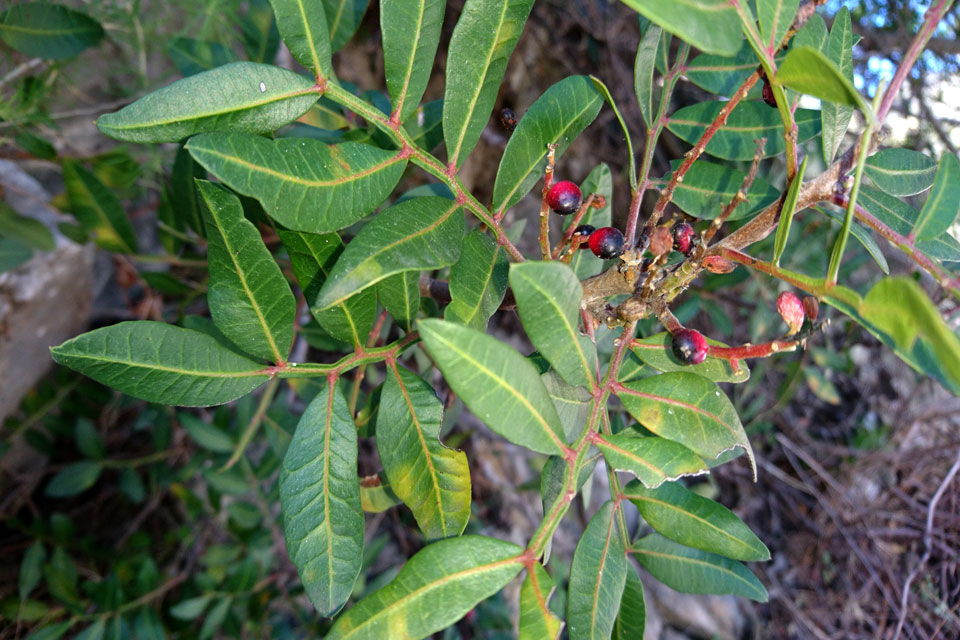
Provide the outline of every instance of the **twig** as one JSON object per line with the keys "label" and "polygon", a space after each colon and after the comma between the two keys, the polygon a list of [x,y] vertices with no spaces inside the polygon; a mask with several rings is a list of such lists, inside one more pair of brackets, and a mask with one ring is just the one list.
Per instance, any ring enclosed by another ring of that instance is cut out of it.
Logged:
{"label": "twig", "polygon": [[901,596],[901,610],[893,640],[898,640],[900,636],[907,616],[910,591],[910,585],[929,560],[932,549],[933,526],[937,505],[949,484],[960,469],[960,449],[958,449],[957,456],[953,464],[950,468],[931,499],[927,511],[926,527],[923,539],[925,550],[919,562],[910,573],[904,583]]}
{"label": "twig", "polygon": [[704,231],[702,238],[701,245],[706,246],[725,222],[739,205],[747,200],[747,194],[755,179],[758,171],[759,164],[763,156],[763,152],[767,139],[765,138],[755,139],[756,149],[749,172],[745,177],[739,189],[733,198],[725,207],[717,218],[713,221],[708,229]]}

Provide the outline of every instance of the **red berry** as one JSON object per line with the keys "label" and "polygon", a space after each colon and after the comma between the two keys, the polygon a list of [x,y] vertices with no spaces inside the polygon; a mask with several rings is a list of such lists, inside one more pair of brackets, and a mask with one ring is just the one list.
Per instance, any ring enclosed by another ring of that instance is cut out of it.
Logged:
{"label": "red berry", "polygon": [[570,215],[577,212],[582,203],[582,194],[580,189],[575,183],[568,181],[561,181],[554,184],[548,192],[548,204],[553,211],[561,215]]}
{"label": "red berry", "polygon": [[780,314],[783,319],[788,326],[789,330],[787,335],[793,335],[799,331],[803,323],[806,314],[800,299],[797,295],[789,291],[784,291],[779,294],[777,298],[777,307]]}
{"label": "red berry", "polygon": [[694,228],[688,222],[680,222],[673,227],[673,248],[687,256],[693,248],[694,244],[693,242],[695,233]]}
{"label": "red berry", "polygon": [[693,365],[702,363],[706,358],[708,350],[708,345],[703,335],[699,331],[688,329],[683,329],[673,335],[672,344],[672,349],[675,356],[683,363]]}
{"label": "red berry", "polygon": [[584,239],[579,247],[581,250],[586,249],[589,247],[588,241],[589,237],[596,229],[591,225],[584,224],[577,227],[574,232],[574,236],[580,236]]}
{"label": "red berry", "polygon": [[589,247],[598,258],[605,259],[612,259],[618,257],[623,253],[624,245],[624,237],[621,231],[614,227],[604,227],[593,232],[589,237]]}

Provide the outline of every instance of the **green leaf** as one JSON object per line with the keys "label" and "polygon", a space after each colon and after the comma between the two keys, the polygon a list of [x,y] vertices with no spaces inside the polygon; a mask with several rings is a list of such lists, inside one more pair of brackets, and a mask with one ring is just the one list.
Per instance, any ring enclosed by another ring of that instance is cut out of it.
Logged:
{"label": "green leaf", "polygon": [[756,473],[753,452],[738,415],[731,402],[715,383],[694,373],[674,372],[650,377],[626,383],[617,394],[629,413],[648,429],[659,436],[681,443],[708,460],[716,459],[720,454],[736,447],[744,448]]}
{"label": "green leaf", "polygon": [[432,196],[407,200],[386,209],[364,226],[340,256],[318,295],[316,304],[321,310],[341,303],[352,295],[392,275],[406,271],[432,270],[451,265],[458,260],[460,249],[460,240],[463,236],[464,217],[459,203],[440,197]]}
{"label": "green leaf", "polygon": [[603,97],[588,76],[570,76],[556,83],[544,92],[523,115],[516,129],[511,135],[502,156],[494,185],[492,209],[501,214],[521,200],[542,177],[546,162],[549,144],[556,144],[557,160],[567,148],[596,117],[603,102]]}
{"label": "green leaf", "polygon": [[585,387],[568,385],[553,369],[539,376],[548,392],[560,418],[565,438],[569,442],[574,441],[581,432],[586,424],[593,396]]}
{"label": "green leaf", "polygon": [[811,47],[802,46],[791,48],[780,66],[776,76],[777,81],[783,85],[804,94],[810,95],[835,104],[860,108],[865,115],[872,118],[872,110],[856,90],[851,80],[846,77],[843,71],[820,51]]}
{"label": "green leaf", "polygon": [[164,629],[163,623],[158,614],[155,610],[148,607],[143,607],[134,622],[134,633],[137,640],[167,640],[167,635]]}
{"label": "green leaf", "polygon": [[189,621],[197,618],[205,611],[213,596],[211,595],[204,595],[180,601],[169,609],[170,615],[179,620]]}
{"label": "green leaf", "polygon": [[818,14],[814,13],[796,35],[791,44],[792,47],[797,47],[806,46],[814,48],[821,52],[825,52],[827,50],[829,34],[824,19]]}
{"label": "green leaf", "polygon": [[248,393],[266,381],[270,377],[260,364],[223,347],[213,338],[202,333],[158,322],[124,322],[85,333],[50,349],[55,361],[119,391],[151,402],[185,406],[205,406],[223,404]]}
{"label": "green leaf", "polygon": [[63,176],[73,214],[99,246],[109,251],[124,253],[136,253],[137,249],[136,236],[120,201],[114,193],[101,182],[96,176],[71,159],[64,159],[62,163]]}
{"label": "green leaf", "polygon": [[[672,350],[672,338],[670,332],[663,332],[635,341],[631,347],[633,351],[641,361],[662,372],[686,372],[693,373],[715,382],[732,382],[736,383],[748,381],[751,372],[744,361],[738,361],[738,369],[734,370],[728,360],[709,356],[703,363],[696,365],[688,365],[677,359]],[[727,346],[721,343],[708,338],[707,343],[717,346]]]}
{"label": "green leaf", "polygon": [[26,599],[39,583],[42,577],[42,571],[43,565],[46,559],[46,552],[42,542],[38,540],[29,546],[23,556],[20,567],[18,589],[18,593],[21,600]]}
{"label": "green leaf", "polygon": [[56,246],[53,236],[47,226],[38,220],[20,215],[4,202],[0,200],[0,235],[13,239],[34,249],[45,251],[52,251]]}
{"label": "green leaf", "polygon": [[32,257],[33,253],[31,249],[18,241],[4,237],[0,237],[0,273],[14,269],[26,262]]}
{"label": "green leaf", "polygon": [[434,58],[438,47],[446,4],[444,0],[380,0],[380,19],[385,73],[388,92],[395,111],[402,122],[415,111],[423,95],[429,81]]}
{"label": "green leaf", "polygon": [[[602,196],[606,199],[605,205],[599,209],[589,208],[581,220],[581,224],[588,224],[598,228],[612,225],[613,181],[609,166],[602,162],[594,167],[581,184],[581,190],[585,197],[592,193]],[[570,265],[580,280],[597,274],[602,270],[604,262],[587,249],[581,249],[572,258]],[[571,216],[564,223],[565,231],[573,220]]]}
{"label": "green leaf", "polygon": [[781,209],[780,220],[777,227],[773,257],[774,266],[779,266],[780,260],[787,245],[793,217],[795,213],[802,183],[809,156],[805,156],[798,171],[791,182]]}
{"label": "green leaf", "polygon": [[284,361],[292,344],[296,311],[296,301],[279,267],[264,244],[258,230],[244,215],[239,199],[224,188],[206,181],[198,181],[197,186],[205,207],[205,224],[208,242],[207,254],[210,276],[207,298],[213,320],[219,330],[243,351],[275,363]]}
{"label": "green leaf", "polygon": [[102,470],[101,463],[94,461],[82,461],[68,465],[58,472],[47,485],[45,489],[45,494],[51,497],[60,498],[73,496],[86,490],[94,485]]}
{"label": "green leaf", "polygon": [[381,397],[376,430],[377,449],[392,490],[410,507],[423,534],[429,539],[460,535],[470,517],[471,487],[469,466],[465,453],[444,446],[438,438],[444,406],[429,385],[415,374],[402,368],[393,367],[386,377]]}
{"label": "green leaf", "polygon": [[170,40],[166,46],[167,53],[173,61],[177,68],[184,77],[193,75],[236,61],[236,56],[233,51],[218,42],[202,41],[184,37],[177,37]]}
{"label": "green leaf", "polygon": [[216,453],[231,453],[236,445],[233,438],[227,433],[215,425],[204,422],[201,418],[187,413],[179,413],[177,417],[184,429],[199,446]]}
{"label": "green leaf", "polygon": [[419,320],[418,325],[423,340],[439,368],[455,393],[462,398],[471,411],[494,431],[514,443],[540,453],[561,455],[565,449],[560,420],[549,396],[532,364],[509,346],[475,330],[437,319]]}
{"label": "green leaf", "polygon": [[729,56],[736,54],[740,48],[742,39],[740,20],[734,7],[728,0],[674,0],[668,3],[661,0],[622,0],[624,4],[632,8],[648,19],[704,52]]}
{"label": "green leaf", "polygon": [[596,347],[587,336],[581,334],[578,327],[582,286],[574,273],[568,266],[558,262],[527,262],[510,265],[509,281],[514,293],[523,326],[532,343],[570,385],[594,388],[597,366]]}
{"label": "green leaf", "polygon": [[243,46],[249,60],[256,62],[266,63],[275,60],[281,39],[274,14],[267,0],[250,0],[247,4],[246,11],[240,22],[240,28]]}
{"label": "green leaf", "polygon": [[640,482],[632,481],[624,490],[625,497],[635,504],[644,520],[662,535],[687,546],[718,554],[732,559],[748,561],[763,561],[771,559],[769,551],[759,538],[729,509],[713,501],[698,495],[676,482],[668,482],[655,489],[646,488]]}
{"label": "green leaf", "polygon": [[269,65],[250,62],[235,62],[179,80],[147,95],[117,112],[101,116],[96,123],[101,132],[114,139],[141,143],[174,142],[198,133],[222,129],[252,133],[264,133],[273,131],[303,115],[316,101],[318,96],[312,81],[290,71]]}
{"label": "green leaf", "polygon": [[167,195],[176,216],[201,236],[205,237],[205,230],[203,226],[203,216],[196,185],[196,179],[205,179],[207,175],[205,170],[195,161],[184,147],[180,147],[177,151],[174,161],[167,191]]}
{"label": "green leaf", "polygon": [[627,430],[615,435],[604,436],[594,435],[593,443],[602,453],[609,467],[615,470],[631,472],[646,486],[656,487],[668,480],[674,480],[683,476],[699,475],[707,472],[708,468],[696,454],[685,446],[673,441],[662,438],[638,436],[633,430]]}
{"label": "green leaf", "polygon": [[101,618],[96,620],[80,632],[74,636],[74,640],[101,640],[104,638],[106,630],[106,618]]}
{"label": "green leaf", "polygon": [[296,567],[307,594],[318,612],[326,618],[337,611],[349,598],[362,565],[364,522],[361,508],[357,470],[358,443],[356,429],[350,410],[334,378],[330,380],[304,411],[283,461],[279,487],[285,537],[289,556]]}
{"label": "green leaf", "polygon": [[12,48],[28,56],[50,59],[63,59],[75,56],[86,49],[97,45],[105,34],[99,23],[85,14],[67,7],[44,2],[17,3],[0,14],[0,40]]}
{"label": "green leaf", "polygon": [[311,313],[323,330],[333,337],[355,346],[364,346],[375,320],[377,303],[376,290],[369,288],[327,309],[320,309],[317,305],[317,297],[322,286],[343,250],[344,246],[337,233],[316,234],[279,229],[278,234],[289,255],[293,269]]}
{"label": "green leaf", "polygon": [[217,601],[207,614],[201,627],[200,636],[200,640],[207,640],[212,637],[216,631],[220,629],[230,610],[233,600],[230,596]]}
{"label": "green leaf", "polygon": [[893,148],[882,150],[868,158],[863,171],[878,188],[893,196],[906,196],[915,195],[927,190],[933,184],[937,166],[931,158],[922,153],[910,149]]}
{"label": "green leaf", "polygon": [[662,30],[659,26],[650,24],[644,33],[636,53],[634,69],[634,90],[644,120],[648,127],[652,126],[653,120],[655,116],[653,102],[653,78],[655,67],[655,58],[659,47],[662,34]]}
{"label": "green leaf", "polygon": [[684,76],[698,86],[719,96],[731,96],[739,89],[742,84],[757,68],[758,64],[756,55],[748,42],[744,41],[738,52],[733,56],[725,56],[703,53],[693,58],[685,67]]}
{"label": "green leaf", "polygon": [[[852,83],[853,77],[853,61],[852,57],[853,35],[849,9],[844,6],[836,13],[827,44],[827,56],[840,71],[843,77]],[[849,125],[854,108],[830,102],[824,102],[821,106],[823,155],[827,166],[831,164],[842,142]]]}
{"label": "green leaf", "polygon": [[74,438],[78,449],[85,457],[95,460],[101,460],[105,458],[106,454],[105,444],[102,437],[92,422],[84,417],[77,420],[74,431]]}
{"label": "green leaf", "polygon": [[768,598],[767,590],[748,569],[738,562],[713,554],[683,546],[656,534],[651,534],[634,543],[631,551],[643,567],[664,584],[682,593],[707,594],[731,594],[745,597],[758,602],[766,602]]}
{"label": "green leaf", "polygon": [[524,566],[518,555],[523,551],[519,546],[483,536],[468,535],[438,541],[424,548],[412,557],[389,584],[366,597],[341,617],[326,636],[326,640],[378,640],[389,638],[417,640],[449,626],[466,614],[478,603],[497,592],[515,577]]}
{"label": "green leaf", "polygon": [[[784,153],[783,125],[778,112],[761,101],[741,102],[730,114],[725,125],[721,126],[706,147],[706,153],[719,158],[731,160],[751,160],[756,150],[755,138],[767,138],[762,157],[770,157]],[[669,130],[688,143],[695,144],[718,115],[726,103],[706,101],[689,106],[676,111],[668,122]],[[798,126],[798,142],[804,142],[820,132],[820,112],[800,108],[795,111],[795,120]]]}
{"label": "green leaf", "polygon": [[508,61],[521,34],[534,0],[467,0],[452,35],[447,55],[443,119],[443,129],[449,163],[459,168],[478,141],[492,110]]}
{"label": "green leaf", "polygon": [[283,138],[272,140],[247,134],[220,132],[194,137],[186,145],[192,156],[211,173],[238,192],[257,199],[270,217],[290,229],[315,233],[334,231],[348,226],[368,214],[386,198],[396,185],[406,165],[406,158],[403,154],[356,142],[328,145],[310,138]]}
{"label": "green leaf", "polygon": [[[684,176],[683,181],[677,184],[673,196],[673,202],[687,214],[701,219],[712,220],[719,216],[725,206],[731,202],[741,188],[747,173],[700,159],[692,165]],[[780,190],[761,179],[755,179],[747,192],[747,200],[736,207],[728,219],[734,220],[746,217],[765,208],[779,198]],[[653,184],[665,184],[669,179],[669,175]],[[672,162],[675,171],[682,161]]]}
{"label": "green leaf", "polygon": [[331,49],[335,52],[341,49],[352,37],[359,27],[368,4],[368,0],[322,0],[326,15]]}
{"label": "green leaf", "polygon": [[763,43],[769,51],[776,51],[782,42],[796,15],[800,0],[757,0],[756,5],[758,19]]}
{"label": "green leaf", "polygon": [[643,637],[645,628],[646,614],[643,587],[642,583],[635,569],[631,567],[628,571],[618,614],[614,624],[611,640],[638,640]]}
{"label": "green leaf", "polygon": [[954,154],[945,151],[941,157],[940,163],[933,186],[923,207],[911,233],[918,240],[934,238],[946,233],[957,217],[960,210],[960,162]]}
{"label": "green leaf", "polygon": [[58,623],[49,625],[32,632],[25,640],[58,640],[73,626],[74,622],[72,619],[65,622]]}
{"label": "green leaf", "polygon": [[854,292],[845,289],[846,296],[828,295],[823,300],[854,319],[882,342],[894,350],[899,357],[916,370],[935,379],[953,394],[960,395],[960,339],[944,322],[937,309],[924,292],[913,280],[905,277],[881,279],[862,299]]}
{"label": "green leaf", "polygon": [[398,505],[402,502],[392,490],[388,482],[380,474],[370,477],[361,479],[360,484],[360,493],[361,505],[364,512],[369,513],[379,513]]}
{"label": "green leaf", "polygon": [[410,332],[420,306],[419,271],[405,271],[380,281],[376,289],[378,298],[383,307],[392,315],[396,323],[406,332]]}
{"label": "green leaf", "polygon": [[[885,275],[890,275],[889,265],[884,255],[871,234],[870,230],[866,228],[854,219],[850,227],[851,235],[857,239],[878,264]],[[846,214],[824,207],[813,207],[825,215],[842,224]]]}
{"label": "green leaf", "polygon": [[861,185],[857,203],[882,223],[901,235],[907,236],[913,228],[920,213],[915,209],[901,200],[890,196],[883,192],[865,185]]}
{"label": "green leaf", "polygon": [[443,140],[442,116],[443,112],[443,100],[439,99],[424,104],[416,108],[413,112],[404,122],[404,127],[412,142],[422,149],[429,152],[434,150]]}
{"label": "green leaf", "polygon": [[571,564],[567,603],[567,619],[570,640],[610,638],[626,580],[628,563],[621,534],[617,529],[615,514],[616,504],[608,500],[591,519],[576,547]]}
{"label": "green leaf", "polygon": [[556,640],[559,636],[564,624],[548,607],[548,603],[555,589],[554,582],[539,562],[533,562],[532,571],[528,570],[520,590],[519,605],[518,640]]}
{"label": "green leaf", "polygon": [[280,35],[293,56],[300,64],[328,80],[334,76],[331,58],[331,45],[325,9],[319,2],[308,0],[270,0]]}
{"label": "green leaf", "polygon": [[502,247],[481,230],[475,229],[463,239],[459,260],[450,268],[449,285],[451,301],[444,311],[444,318],[451,322],[456,322],[481,331],[485,331],[489,319],[498,308],[504,297],[508,284],[509,262]]}

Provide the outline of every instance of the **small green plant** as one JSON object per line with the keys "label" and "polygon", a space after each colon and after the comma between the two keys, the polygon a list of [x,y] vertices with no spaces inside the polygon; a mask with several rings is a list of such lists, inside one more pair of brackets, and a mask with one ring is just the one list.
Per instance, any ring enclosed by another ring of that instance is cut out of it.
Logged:
{"label": "small green plant", "polygon": [[[245,451],[284,381],[310,399],[291,438],[277,445],[278,489],[287,552],[318,615],[332,618],[326,639],[422,638],[450,626],[521,574],[519,638],[558,638],[641,638],[644,625],[643,593],[632,559],[653,576],[680,592],[733,594],[765,602],[768,592],[744,563],[770,559],[766,545],[730,510],[687,489],[683,481],[744,454],[755,476],[754,452],[736,410],[719,383],[743,383],[751,377],[746,361],[801,349],[822,326],[819,302],[856,321],[917,370],[960,392],[960,342],[914,279],[890,276],[867,227],[889,241],[954,297],[960,297],[960,281],[943,264],[960,260],[960,244],[947,233],[960,207],[960,162],[948,152],[935,161],[912,149],[879,149],[884,117],[951,1],[935,0],[895,77],[869,101],[853,88],[851,17],[842,9],[828,31],[812,0],[623,1],[642,16],[634,84],[648,134],[637,164],[628,127],[601,78],[571,75],[550,87],[521,116],[503,115],[513,129],[499,165],[489,207],[466,190],[457,173],[480,138],[534,0],[467,0],[449,42],[443,100],[421,104],[440,39],[444,0],[380,0],[386,97],[339,82],[330,55],[351,37],[360,19],[328,22],[327,1],[270,0],[280,37],[307,75],[268,64],[208,56],[209,66],[96,121],[104,135],[133,144],[179,143],[168,206],[160,212],[165,243],[180,265],[208,267],[207,302],[212,322],[123,322],[83,334],[51,349],[55,361],[128,395],[162,405],[210,407],[261,394],[238,443],[204,422],[187,419],[191,435],[202,445],[251,466]],[[440,442],[445,403],[452,393],[496,434],[542,456],[543,520],[524,545],[464,532],[471,517],[471,478],[467,455]],[[790,332],[760,344],[727,346],[683,325],[672,310],[682,293],[738,269],[768,276],[811,297],[785,292],[777,301]],[[612,175],[602,163],[579,185],[553,179],[561,155],[607,105],[623,125],[631,196],[623,231],[612,224]],[[349,606],[365,565],[364,512],[404,504],[429,544],[411,557],[391,581]],[[97,175],[68,160],[63,170],[78,221],[101,248],[135,255],[137,239],[118,201]],[[607,470],[611,498],[592,516],[571,560],[564,609],[552,605],[553,579],[546,570],[553,533],[600,460]],[[820,273],[788,269],[792,219],[821,212],[840,221],[834,238],[818,255]],[[514,242],[506,215],[542,180],[538,252],[525,256]],[[839,283],[851,234],[877,257],[884,272],[864,294]],[[485,332],[494,312],[514,306],[536,354],[525,355]],[[667,176],[651,176],[654,150],[665,128],[692,146]],[[672,110],[671,98],[681,76],[722,98]],[[28,46],[3,25],[36,23],[33,5],[16,5],[0,17],[0,35],[11,47]],[[373,477],[357,476],[358,440],[373,437],[383,469]],[[324,362],[292,361],[291,348],[302,337],[333,357]],[[630,501],[654,532],[632,540],[623,509]],[[199,616],[211,600],[203,593],[176,606],[183,621]],[[760,177],[761,164],[782,161],[786,176],[781,189]],[[398,194],[407,171],[423,173],[435,182]],[[843,143],[855,111],[865,124],[852,146]],[[641,219],[642,196],[653,189],[660,195],[646,219]],[[76,482],[94,482],[104,464],[93,462]],[[365,370],[382,371],[383,384],[364,389]],[[901,198],[930,191],[919,212]],[[821,99],[821,110],[799,107],[803,95]],[[60,635],[87,617],[57,623]],[[242,595],[254,586],[238,578]]]}

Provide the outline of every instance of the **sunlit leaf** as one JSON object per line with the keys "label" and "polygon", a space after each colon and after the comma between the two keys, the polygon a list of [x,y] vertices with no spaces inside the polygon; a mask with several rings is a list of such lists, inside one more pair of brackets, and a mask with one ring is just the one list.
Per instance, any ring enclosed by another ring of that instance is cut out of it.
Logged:
{"label": "sunlit leaf", "polygon": [[933,185],[912,231],[913,236],[920,240],[936,238],[945,233],[956,219],[960,210],[960,162],[953,153],[946,152],[942,155]]}
{"label": "sunlit leaf", "polygon": [[616,470],[630,472],[637,476],[643,484],[649,487],[656,487],[668,480],[674,480],[683,476],[699,475],[707,472],[707,465],[691,450],[679,443],[662,438],[640,436],[630,430],[613,435],[595,436],[594,444],[601,452],[609,467]]}
{"label": "sunlit leaf", "polygon": [[720,55],[735,55],[740,48],[742,39],[740,21],[735,9],[727,0],[674,0],[670,2],[659,0],[622,0],[622,2],[653,22],[703,51]]}
{"label": "sunlit leaf", "polygon": [[892,148],[882,150],[867,159],[863,172],[879,188],[892,196],[910,196],[926,191],[933,184],[937,168],[936,163],[929,157],[922,153],[909,149]]}

